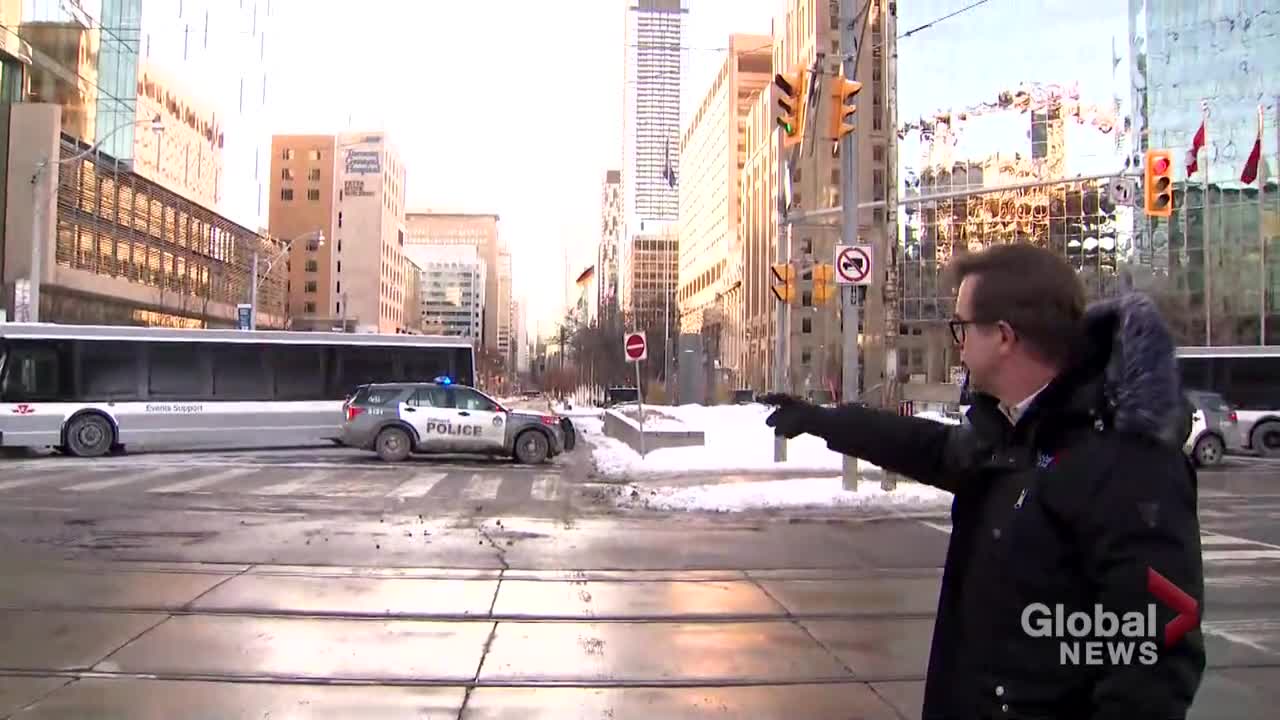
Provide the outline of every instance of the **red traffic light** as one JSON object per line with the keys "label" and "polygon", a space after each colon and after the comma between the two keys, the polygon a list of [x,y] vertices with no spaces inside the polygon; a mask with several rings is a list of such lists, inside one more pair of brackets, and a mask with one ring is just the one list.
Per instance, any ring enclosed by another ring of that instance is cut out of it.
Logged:
{"label": "red traffic light", "polygon": [[1158,174],[1163,174],[1169,172],[1170,163],[1168,159],[1164,157],[1156,157],[1152,159],[1153,165],[1152,170]]}

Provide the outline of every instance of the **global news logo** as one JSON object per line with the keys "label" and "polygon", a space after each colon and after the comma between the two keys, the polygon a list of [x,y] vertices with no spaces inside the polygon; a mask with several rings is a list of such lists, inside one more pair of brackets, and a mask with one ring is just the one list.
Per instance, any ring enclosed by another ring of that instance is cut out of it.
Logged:
{"label": "global news logo", "polygon": [[1147,588],[1159,603],[1175,612],[1175,617],[1160,629],[1157,619],[1157,602],[1149,603],[1144,611],[1113,612],[1096,603],[1091,613],[1082,611],[1066,612],[1063,606],[1034,603],[1024,608],[1021,617],[1022,628],[1030,637],[1059,639],[1059,662],[1065,665],[1127,665],[1134,664],[1153,665],[1159,660],[1159,648],[1172,648],[1199,624],[1199,606],[1195,599],[1154,570],[1148,568]]}

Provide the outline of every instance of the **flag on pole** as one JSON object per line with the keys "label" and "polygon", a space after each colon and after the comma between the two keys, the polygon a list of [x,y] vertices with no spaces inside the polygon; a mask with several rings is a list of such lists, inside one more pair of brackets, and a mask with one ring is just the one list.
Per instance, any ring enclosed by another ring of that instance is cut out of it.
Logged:
{"label": "flag on pole", "polygon": [[1187,154],[1186,163],[1187,177],[1190,178],[1198,169],[1198,155],[1205,143],[1206,126],[1204,118],[1193,138],[1192,146]]}
{"label": "flag on pole", "polygon": [[595,267],[592,265],[582,272],[576,279],[575,284],[580,287],[583,287],[589,284],[594,275]]}
{"label": "flag on pole", "polygon": [[671,164],[670,151],[670,142],[668,142],[665,148],[664,167],[662,175],[667,182],[670,188],[676,188],[676,174]]}
{"label": "flag on pole", "polygon": [[1258,178],[1262,152],[1262,131],[1261,116],[1260,114],[1258,131],[1251,151],[1247,159],[1240,178],[1241,182],[1248,184],[1252,184]]}

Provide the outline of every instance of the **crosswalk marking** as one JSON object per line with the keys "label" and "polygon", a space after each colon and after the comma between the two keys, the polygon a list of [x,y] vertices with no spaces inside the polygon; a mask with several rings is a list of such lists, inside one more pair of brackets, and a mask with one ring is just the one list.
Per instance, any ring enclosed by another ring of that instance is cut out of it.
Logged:
{"label": "crosswalk marking", "polygon": [[555,498],[558,487],[558,477],[554,475],[542,475],[534,480],[531,489],[531,497],[536,500],[551,501]]}
{"label": "crosswalk marking", "polygon": [[324,473],[314,471],[303,474],[295,479],[256,489],[250,490],[248,494],[261,495],[286,495],[295,494],[307,487],[311,483],[324,477]]}
{"label": "crosswalk marking", "polygon": [[[1202,556],[1204,562],[1209,563],[1251,562],[1261,560],[1280,560],[1280,546],[1258,541],[1202,530],[1201,534]],[[951,524],[946,522],[933,522],[920,520],[921,524],[942,532],[950,534],[952,530]]]}
{"label": "crosswalk marking", "polygon": [[199,490],[239,477],[249,474],[254,471],[249,469],[239,468],[233,468],[217,473],[213,473],[199,478],[154,488],[147,489],[148,493],[185,493]]}
{"label": "crosswalk marking", "polygon": [[52,477],[56,477],[56,474],[37,474],[29,475],[16,479],[0,482],[0,491],[42,483],[47,481]]}
{"label": "crosswalk marking", "polygon": [[417,498],[424,497],[434,487],[448,475],[443,472],[434,472],[430,473],[419,473],[393,490],[388,496],[399,498]]}
{"label": "crosswalk marking", "polygon": [[86,482],[61,488],[66,491],[83,492],[93,491],[146,481],[151,478],[169,474],[172,471],[166,468],[143,473]]}
{"label": "crosswalk marking", "polygon": [[503,480],[501,476],[487,475],[476,473],[471,476],[471,480],[461,489],[461,496],[468,500],[486,500],[495,498]]}

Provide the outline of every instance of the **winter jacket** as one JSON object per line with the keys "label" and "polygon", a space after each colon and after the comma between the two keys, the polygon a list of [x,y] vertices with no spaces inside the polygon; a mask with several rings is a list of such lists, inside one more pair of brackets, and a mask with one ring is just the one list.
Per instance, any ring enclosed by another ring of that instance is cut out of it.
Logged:
{"label": "winter jacket", "polygon": [[[1129,295],[1092,306],[1087,313],[1088,342],[1076,363],[1050,383],[1012,427],[994,399],[975,392],[965,425],[954,426],[865,407],[812,408],[806,431],[825,439],[830,448],[953,493],[952,524],[927,673],[922,720],[972,720],[979,718],[1167,720],[1186,717],[1207,662],[1199,626],[1166,648],[1162,632],[1175,613],[1147,589],[1151,569],[1191,596],[1202,613],[1204,596],[1195,471],[1181,449],[1187,419],[1172,340],[1153,303],[1142,295]],[[1140,652],[1123,663],[1126,644],[1102,638],[1065,638],[1076,654],[1064,650],[1061,637],[1031,637],[1023,620],[1024,610],[1036,603],[1093,614],[1096,605],[1117,614],[1155,610],[1159,633],[1145,648],[1154,664],[1142,664]],[[1090,658],[1089,639],[1098,639],[1101,664],[1072,664],[1077,657]]]}

